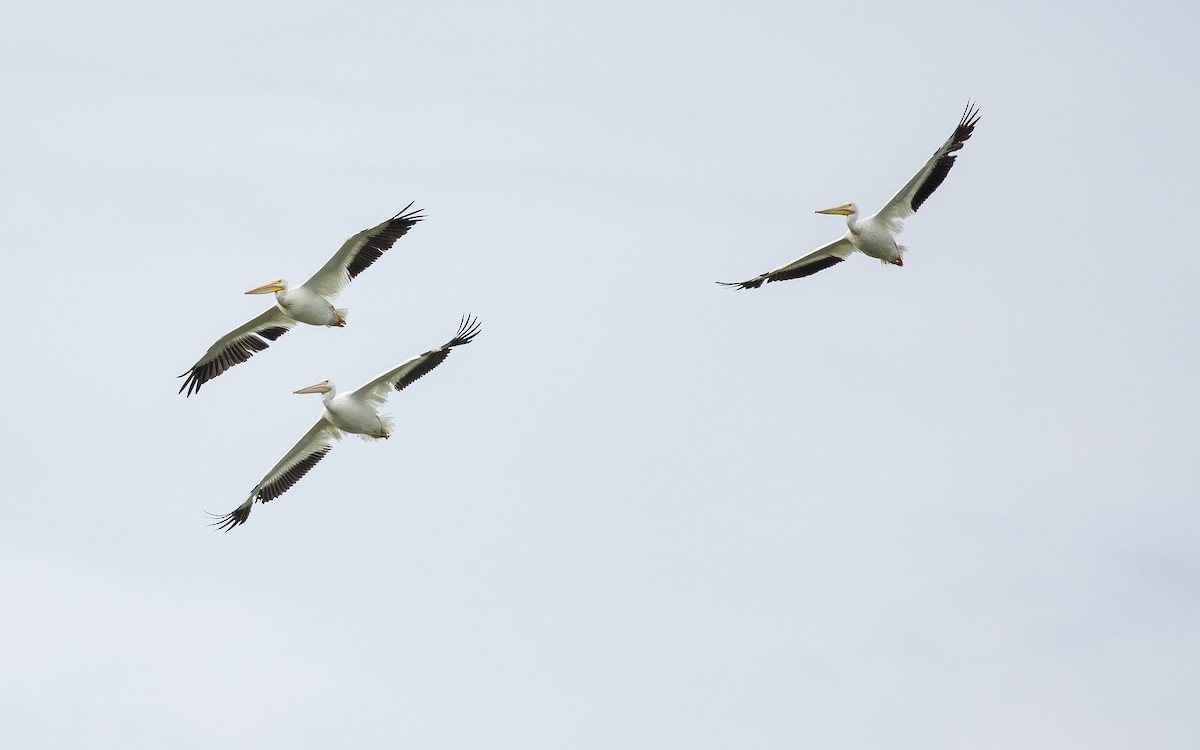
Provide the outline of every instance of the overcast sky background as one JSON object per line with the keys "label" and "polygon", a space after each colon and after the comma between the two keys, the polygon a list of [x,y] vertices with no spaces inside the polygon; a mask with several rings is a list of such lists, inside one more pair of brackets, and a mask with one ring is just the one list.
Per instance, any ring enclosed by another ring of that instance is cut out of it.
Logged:
{"label": "overcast sky background", "polygon": [[[6,395],[0,537],[0,740],[5,747],[834,748],[1195,748],[1200,701],[1200,519],[1195,478],[1200,431],[1197,338],[1197,6],[1193,3],[729,3],[218,3],[42,3],[10,9],[0,31]],[[185,400],[176,380],[215,339],[268,305],[241,292],[280,276],[302,282],[351,234],[391,216],[412,200],[430,217],[343,292],[347,329],[300,328]],[[481,316],[481,336],[388,405],[401,428],[389,442],[344,441],[298,485],[229,534],[212,531],[203,512],[227,513],[320,414],[320,398],[289,393],[328,376],[348,389],[451,337],[466,312]],[[861,256],[809,278],[741,292],[715,286],[764,272],[841,235],[845,222],[812,211],[852,200],[872,214],[951,133],[969,97],[983,116],[948,180],[907,224],[903,270]]]}

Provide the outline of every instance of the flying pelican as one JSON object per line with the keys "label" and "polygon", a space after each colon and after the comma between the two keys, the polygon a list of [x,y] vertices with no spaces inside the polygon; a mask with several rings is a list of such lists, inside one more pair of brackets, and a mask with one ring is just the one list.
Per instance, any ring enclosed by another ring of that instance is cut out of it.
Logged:
{"label": "flying pelican", "polygon": [[197,393],[205,383],[264,349],[298,322],[316,326],[345,327],[348,309],[334,307],[331,301],[349,282],[371,265],[417,222],[423,220],[422,208],[409,212],[412,202],[399,213],[375,227],[361,231],[347,239],[333,257],[310,278],[298,287],[292,288],[281,278],[247,291],[248,295],[275,293],[275,306],[218,339],[188,371],[178,377],[187,377],[179,392],[187,391],[187,396]]}
{"label": "flying pelican", "polygon": [[815,213],[845,215],[848,229],[844,236],[806,255],[746,281],[717,283],[742,289],[756,289],[766,282],[776,282],[809,276],[843,261],[856,250],[889,264],[903,267],[903,255],[907,248],[896,243],[895,238],[903,229],[902,220],[914,214],[931,194],[941,185],[957,158],[955,154],[971,136],[979,117],[978,109],[969,102],[958,125],[950,137],[912,178],[875,215],[859,220],[857,204],[851,202],[831,208],[820,210]]}
{"label": "flying pelican", "polygon": [[389,438],[394,427],[390,416],[379,414],[376,408],[384,404],[391,389],[402,390],[445,361],[452,348],[470,343],[480,330],[479,320],[466,315],[462,320],[455,336],[442,346],[411,358],[353,391],[338,395],[334,383],[328,380],[292,392],[298,394],[321,393],[324,405],[322,415],[308,432],[259,481],[242,504],[225,516],[216,516],[214,525],[227,531],[246,522],[256,500],[266,503],[280,496],[289,489],[332,450],[332,441],[341,439],[345,433],[358,434],[366,440]]}

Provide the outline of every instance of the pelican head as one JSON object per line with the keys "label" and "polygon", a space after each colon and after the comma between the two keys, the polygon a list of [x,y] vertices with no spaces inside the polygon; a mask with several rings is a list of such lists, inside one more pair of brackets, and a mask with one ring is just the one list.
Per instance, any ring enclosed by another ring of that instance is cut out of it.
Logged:
{"label": "pelican head", "polygon": [[819,214],[829,214],[836,215],[853,216],[858,213],[858,208],[855,203],[851,202],[834,207],[816,211]]}
{"label": "pelican head", "polygon": [[295,394],[309,394],[318,393],[323,394],[333,392],[335,388],[333,382],[329,380],[324,380],[316,384],[300,389],[292,392]]}
{"label": "pelican head", "polygon": [[244,293],[249,295],[254,294],[263,294],[284,291],[289,287],[285,279],[280,278]]}

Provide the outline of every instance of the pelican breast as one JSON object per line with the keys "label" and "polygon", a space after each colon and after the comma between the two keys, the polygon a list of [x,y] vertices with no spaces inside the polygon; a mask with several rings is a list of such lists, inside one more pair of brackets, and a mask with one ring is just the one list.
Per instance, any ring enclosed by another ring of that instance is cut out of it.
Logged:
{"label": "pelican breast", "polygon": [[336,326],[340,323],[337,312],[328,299],[303,287],[298,287],[287,291],[276,293],[276,299],[278,305],[285,315],[294,320],[312,325],[329,326]]}
{"label": "pelican breast", "polygon": [[325,412],[326,419],[343,431],[356,434],[378,437],[387,432],[375,408],[370,404],[349,394],[344,394],[334,398],[326,405]]}

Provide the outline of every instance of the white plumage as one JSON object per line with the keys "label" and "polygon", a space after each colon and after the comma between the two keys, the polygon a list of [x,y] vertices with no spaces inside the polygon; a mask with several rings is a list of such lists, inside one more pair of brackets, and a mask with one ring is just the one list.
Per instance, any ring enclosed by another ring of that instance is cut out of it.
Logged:
{"label": "white plumage", "polygon": [[859,220],[858,205],[851,203],[821,210],[816,213],[845,215],[848,229],[844,236],[808,254],[753,278],[740,282],[717,282],[723,285],[746,289],[759,288],[762,284],[809,276],[843,261],[856,251],[896,266],[903,266],[903,256],[906,249],[894,240],[903,228],[902,219],[914,214],[943,181],[957,158],[956,153],[971,136],[979,117],[978,109],[969,102],[955,131],[923,166],[875,215]]}
{"label": "white plumage", "polygon": [[372,264],[416,223],[424,219],[420,209],[410,211],[411,203],[398,214],[376,226],[359,232],[347,239],[329,261],[299,287],[290,288],[284,279],[277,279],[247,292],[246,294],[275,293],[275,306],[217,340],[188,371],[179,376],[186,378],[179,392],[187,391],[187,396],[197,393],[205,383],[264,349],[299,322],[315,326],[344,327],[348,309],[334,307],[332,300],[350,281]]}
{"label": "white plumage", "polygon": [[244,502],[228,514],[216,517],[214,525],[227,531],[246,522],[255,501],[268,502],[287,491],[332,450],[333,442],[348,433],[361,435],[364,439],[386,439],[394,432],[394,424],[390,417],[378,413],[377,408],[385,403],[390,392],[402,390],[446,360],[452,348],[470,343],[480,330],[480,322],[475,318],[466,315],[453,339],[439,347],[413,357],[354,390],[338,395],[334,383],[328,379],[293,392],[297,394],[322,393],[323,407],[322,415],[308,432],[260,479]]}

